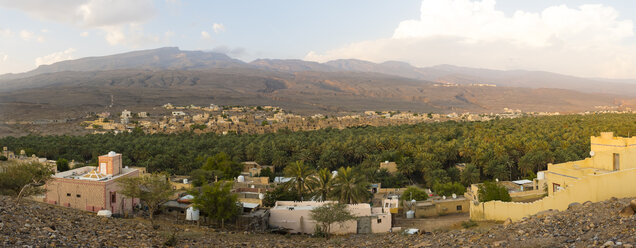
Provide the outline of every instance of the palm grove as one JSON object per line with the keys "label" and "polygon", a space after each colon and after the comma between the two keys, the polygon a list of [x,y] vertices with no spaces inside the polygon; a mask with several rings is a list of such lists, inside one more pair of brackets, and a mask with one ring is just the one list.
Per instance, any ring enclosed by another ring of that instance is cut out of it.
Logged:
{"label": "palm grove", "polygon": [[[111,150],[121,152],[124,157],[124,164],[145,167],[151,172],[165,172],[175,174],[189,174],[196,170],[207,173],[201,178],[210,181],[215,177],[229,178],[237,173],[238,169],[214,162],[215,156],[221,154],[234,163],[249,161],[272,165],[276,168],[269,176],[287,175],[294,178],[293,190],[278,190],[282,198],[299,199],[336,199],[354,203],[365,196],[352,185],[378,181],[384,187],[400,187],[411,184],[420,184],[429,187],[444,185],[448,188],[459,183],[466,185],[480,181],[497,179],[504,180],[532,177],[539,170],[545,169],[547,164],[583,159],[589,151],[589,137],[603,131],[614,131],[617,135],[626,136],[631,133],[636,133],[636,114],[595,114],[590,115],[572,115],[494,120],[485,122],[462,122],[424,123],[413,125],[350,128],[342,130],[331,129],[303,132],[281,131],[277,133],[258,135],[227,135],[183,133],[146,135],[142,133],[71,136],[40,136],[8,137],[0,139],[0,144],[14,150],[24,149],[27,153],[56,160],[60,159],[84,161],[95,164],[98,155]],[[377,169],[379,163],[386,160],[395,161],[398,166],[398,173],[392,174]],[[458,163],[467,163],[462,173],[454,166]],[[333,171],[339,171],[335,177],[327,176]]]}

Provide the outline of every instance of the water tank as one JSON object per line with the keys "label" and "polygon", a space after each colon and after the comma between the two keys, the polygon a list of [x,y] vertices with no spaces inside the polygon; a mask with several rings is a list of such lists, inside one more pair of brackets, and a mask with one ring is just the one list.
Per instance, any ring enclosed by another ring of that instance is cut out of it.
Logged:
{"label": "water tank", "polygon": [[407,219],[414,219],[415,215],[415,211],[411,210],[410,210],[406,212],[406,215]]}
{"label": "water tank", "polygon": [[454,199],[458,198],[457,197],[457,196],[454,192],[452,195],[453,200]]}
{"label": "water tank", "polygon": [[112,216],[112,212],[109,210],[99,210],[97,214],[97,216],[110,217]]}
{"label": "water tank", "polygon": [[197,221],[199,218],[199,210],[193,207],[189,207],[186,212],[186,220]]}
{"label": "water tank", "polygon": [[243,183],[241,182],[245,182],[245,177],[243,175],[239,175],[241,176],[238,176],[237,181],[238,182]]}
{"label": "water tank", "polygon": [[183,183],[186,184],[188,184],[188,179],[183,179]]}
{"label": "water tank", "polygon": [[539,180],[543,180],[545,179],[545,175],[543,171],[541,171],[537,173],[537,179]]}
{"label": "water tank", "polygon": [[117,155],[116,154],[114,151],[110,151],[108,154],[109,157],[113,157]]}

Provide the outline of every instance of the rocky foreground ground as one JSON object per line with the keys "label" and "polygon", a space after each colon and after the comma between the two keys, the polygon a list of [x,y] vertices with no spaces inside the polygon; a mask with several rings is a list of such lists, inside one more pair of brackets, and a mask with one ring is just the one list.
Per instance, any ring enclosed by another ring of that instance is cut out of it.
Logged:
{"label": "rocky foreground ground", "polygon": [[[177,247],[604,247],[632,247],[636,242],[636,220],[634,216],[624,217],[619,216],[618,212],[629,204],[630,199],[614,199],[603,202],[578,204],[565,211],[544,213],[516,223],[504,224],[480,223],[475,227],[411,235],[393,233],[385,234],[336,236],[329,240],[302,235],[257,234],[214,231],[207,228],[188,225],[173,225],[164,222],[159,230],[152,229],[147,221],[136,219],[118,219],[98,217],[91,213],[29,201],[24,201],[17,205],[12,198],[0,196],[0,246],[5,247],[165,247],[173,244]],[[172,240],[170,239],[174,230],[179,230]]]}

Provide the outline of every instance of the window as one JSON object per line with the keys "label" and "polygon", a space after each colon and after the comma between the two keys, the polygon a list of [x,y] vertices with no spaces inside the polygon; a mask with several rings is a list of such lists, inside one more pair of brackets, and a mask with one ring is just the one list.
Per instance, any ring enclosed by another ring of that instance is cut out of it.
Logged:
{"label": "window", "polygon": [[457,211],[462,211],[462,205],[457,205],[456,208]]}
{"label": "window", "polygon": [[613,153],[613,170],[616,171],[620,170],[620,154],[616,153]]}
{"label": "window", "polygon": [[116,194],[117,193],[113,192],[111,194],[111,203],[116,203]]}
{"label": "window", "polygon": [[69,193],[65,194],[69,197],[72,195]]}
{"label": "window", "polygon": [[76,194],[76,197],[79,198],[82,196],[80,194]]}
{"label": "window", "polygon": [[553,192],[556,192],[562,189],[560,185],[561,184],[553,183]]}
{"label": "window", "polygon": [[382,221],[383,220],[378,218],[377,221],[377,223],[381,223]]}

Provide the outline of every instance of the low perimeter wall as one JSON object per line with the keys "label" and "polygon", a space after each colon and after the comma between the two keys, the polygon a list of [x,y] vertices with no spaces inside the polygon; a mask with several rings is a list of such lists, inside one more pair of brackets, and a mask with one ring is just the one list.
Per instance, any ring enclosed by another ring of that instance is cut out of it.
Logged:
{"label": "low perimeter wall", "polygon": [[470,216],[471,220],[493,220],[504,221],[509,218],[513,221],[517,221],[540,212],[548,210],[564,210],[568,208],[569,204],[576,202],[581,203],[588,201],[595,202],[607,200],[613,197],[621,198],[632,197],[636,197],[636,169],[628,169],[599,175],[591,175],[581,179],[575,183],[564,189],[557,192],[552,196],[545,197],[540,200],[528,203],[492,201],[488,202],[475,204],[475,202],[470,202]]}

